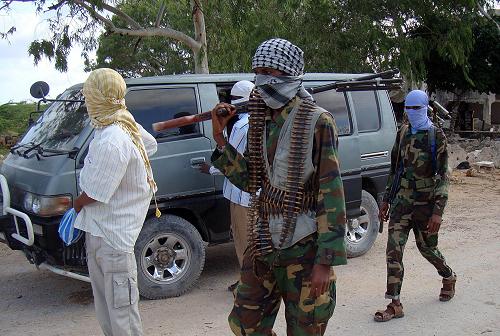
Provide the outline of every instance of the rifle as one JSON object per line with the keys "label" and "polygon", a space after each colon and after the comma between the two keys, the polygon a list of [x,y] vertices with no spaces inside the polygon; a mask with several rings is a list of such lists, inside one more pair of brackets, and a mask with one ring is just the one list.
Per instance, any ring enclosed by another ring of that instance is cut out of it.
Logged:
{"label": "rifle", "polygon": [[[152,128],[154,131],[159,132],[168,129],[180,127],[189,125],[205,121],[211,120],[211,111],[209,111],[194,115],[185,116],[161,122],[153,123]],[[236,114],[247,113],[247,101],[242,103],[232,105],[236,108]],[[222,116],[227,116],[228,114],[227,109],[221,109],[216,112],[217,115]]]}
{"label": "rifle", "polygon": [[408,129],[408,124],[403,124],[405,125],[401,126],[400,135],[398,146],[398,153],[396,161],[396,169],[389,194],[388,202],[391,206],[400,188],[403,171],[403,161],[401,157],[401,143]]}
{"label": "rifle", "polygon": [[[351,80],[341,81],[306,89],[310,94],[314,94],[330,90],[335,90],[340,92],[353,91],[391,90],[397,89],[401,89],[402,79],[400,78],[392,78],[399,73],[399,69],[393,69],[382,72],[356,78]],[[186,116],[152,124],[152,129],[157,132],[172,128],[180,127],[200,122],[206,121],[211,119],[211,112],[209,111],[194,115]],[[246,103],[241,103],[235,106],[237,115],[238,114],[247,112]],[[228,113],[226,109],[220,109],[215,113],[220,116],[227,116]]]}

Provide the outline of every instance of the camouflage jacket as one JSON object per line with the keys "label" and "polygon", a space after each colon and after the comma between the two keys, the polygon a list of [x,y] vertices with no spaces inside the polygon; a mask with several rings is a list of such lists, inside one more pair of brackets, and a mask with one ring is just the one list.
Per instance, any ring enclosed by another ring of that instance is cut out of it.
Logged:
{"label": "camouflage jacket", "polygon": [[[338,265],[347,264],[345,245],[345,231],[346,215],[344,194],[339,165],[338,154],[338,136],[334,118],[329,114],[322,114],[316,124],[313,149],[313,163],[316,169],[319,182],[319,189],[316,215],[318,228],[316,242],[318,248],[315,260],[315,264]],[[242,190],[247,190],[248,174],[246,157],[238,153],[231,145],[227,144],[222,152],[216,150],[212,156],[212,163],[234,184]],[[266,145],[269,162],[273,162],[280,131],[293,106],[293,99],[273,121],[270,116],[266,120],[267,141]]]}
{"label": "camouflage jacket", "polygon": [[413,135],[408,126],[406,133],[403,137],[400,145],[401,133],[401,129],[397,132],[396,140],[391,153],[391,169],[384,197],[384,201],[388,201],[390,188],[391,189],[397,167],[396,164],[398,153],[398,148],[400,148],[400,159],[403,163],[403,172],[402,177],[411,183],[420,180],[431,180],[434,186],[434,193],[429,195],[429,203],[434,204],[433,213],[442,216],[448,197],[448,188],[449,184],[448,171],[448,162],[447,141],[442,129],[436,127],[436,136],[435,140],[436,146],[436,171],[434,177],[434,172],[432,156],[428,136],[428,131],[418,131]]}

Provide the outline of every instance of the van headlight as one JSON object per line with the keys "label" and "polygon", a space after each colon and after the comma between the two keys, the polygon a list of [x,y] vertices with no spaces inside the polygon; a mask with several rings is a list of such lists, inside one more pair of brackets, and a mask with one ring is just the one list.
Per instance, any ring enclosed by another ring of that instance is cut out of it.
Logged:
{"label": "van headlight", "polygon": [[43,196],[27,192],[25,195],[23,203],[24,209],[29,212],[42,217],[47,217],[61,215],[65,213],[72,205],[72,195]]}

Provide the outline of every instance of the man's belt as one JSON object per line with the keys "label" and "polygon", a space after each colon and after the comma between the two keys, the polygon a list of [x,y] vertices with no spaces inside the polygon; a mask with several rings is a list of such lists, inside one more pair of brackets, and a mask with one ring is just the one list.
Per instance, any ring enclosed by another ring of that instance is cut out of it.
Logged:
{"label": "man's belt", "polygon": [[401,178],[400,186],[403,188],[408,189],[416,189],[416,190],[425,188],[430,187],[435,185],[435,179],[431,177],[432,178],[415,179],[417,180],[411,179]]}

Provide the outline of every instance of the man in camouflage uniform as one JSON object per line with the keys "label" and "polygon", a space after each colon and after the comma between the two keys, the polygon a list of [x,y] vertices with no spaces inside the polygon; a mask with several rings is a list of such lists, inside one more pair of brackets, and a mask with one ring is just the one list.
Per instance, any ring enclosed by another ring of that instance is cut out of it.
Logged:
{"label": "man in camouflage uniform", "polygon": [[[253,134],[261,134],[264,159],[260,164],[267,166],[267,172],[259,182],[259,191],[253,193],[253,199],[260,205],[256,227],[267,229],[273,237],[272,244],[265,253],[258,254],[259,240],[254,245],[250,244],[256,231],[250,231],[249,246],[244,254],[239,284],[235,291],[234,306],[229,316],[230,327],[235,335],[275,335],[272,330],[282,299],[284,301],[288,335],[323,335],[336,303],[335,275],[331,266],[346,264],[345,239],[345,201],[339,167],[337,130],[332,115],[314,104],[302,85],[302,79],[304,63],[302,50],[288,41],[281,39],[272,39],[262,43],[258,48],[252,61],[252,67],[255,73],[256,92],[263,98],[266,124],[258,130],[252,119],[258,113],[252,109],[252,98],[249,107],[250,116],[249,141],[245,155],[239,154],[224,138],[222,132],[227,122],[234,113],[234,109],[223,103],[217,105],[212,112],[213,134],[218,146],[212,157],[212,162],[234,184],[243,190],[249,191],[253,161],[251,161]],[[308,105],[316,118],[309,129],[310,135],[302,145],[309,150],[303,158],[305,169],[310,171],[304,186],[305,194],[310,195],[308,208],[299,212],[294,230],[283,245],[277,240],[275,227],[283,215],[283,201],[273,201],[284,190],[269,185],[274,179],[274,175],[291,168],[281,156],[287,156],[291,140],[286,142],[288,126],[293,123],[303,105]],[[224,107],[230,114],[226,117],[219,117],[215,112]],[[277,210],[270,217],[265,217],[268,209]]]}
{"label": "man in camouflage uniform", "polygon": [[[403,261],[403,253],[411,228],[414,233],[417,246],[420,252],[437,270],[439,275],[443,277],[443,287],[440,294],[440,301],[449,301],[454,295],[455,289],[456,275],[446,263],[445,259],[437,247],[438,241],[438,233],[448,196],[448,159],[446,138],[442,130],[435,127],[427,116],[428,102],[428,96],[424,91],[414,90],[407,95],[405,102],[405,111],[411,125],[404,124],[398,132],[391,156],[391,172],[379,216],[381,221],[388,220],[390,202],[390,220],[388,228],[388,238],[386,254],[387,262],[387,289],[385,297],[392,300],[385,311],[379,311],[374,315],[375,320],[381,322],[404,316],[400,299],[400,293],[404,274]],[[393,200],[389,199],[389,195],[395,181],[395,176],[398,169],[402,169],[400,188]]]}

